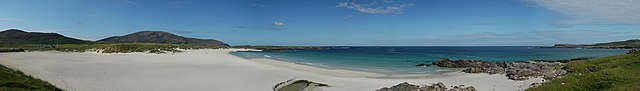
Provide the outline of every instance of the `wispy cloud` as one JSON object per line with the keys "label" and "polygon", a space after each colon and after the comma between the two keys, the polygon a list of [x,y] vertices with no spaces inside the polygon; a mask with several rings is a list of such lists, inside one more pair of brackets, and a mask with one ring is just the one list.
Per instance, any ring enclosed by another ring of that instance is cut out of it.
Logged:
{"label": "wispy cloud", "polygon": [[394,1],[390,0],[383,0],[380,2],[376,1],[365,3],[358,3],[354,1],[349,1],[338,3],[337,7],[352,9],[363,13],[374,14],[401,14],[403,9],[407,7],[414,5],[410,3],[394,3]]}
{"label": "wispy cloud", "polygon": [[549,10],[561,13],[568,16],[568,18],[561,19],[552,21],[551,24],[558,26],[569,26],[585,24],[632,24],[636,25],[640,24],[640,0],[527,0],[527,2],[543,7]]}
{"label": "wispy cloud", "polygon": [[92,15],[88,15],[95,18],[101,18],[102,16],[94,14],[90,14]]}
{"label": "wispy cloud", "polygon": [[273,22],[274,27],[275,26],[280,26],[278,27],[282,26],[286,26],[288,24],[285,22]]}
{"label": "wispy cloud", "polygon": [[255,4],[251,4],[251,6],[264,8],[265,7],[269,7],[269,5],[261,4],[253,3]]}
{"label": "wispy cloud", "polygon": [[65,31],[70,31],[73,29],[45,29],[47,30],[33,31],[30,32],[36,32],[51,33],[59,33]]}
{"label": "wispy cloud", "polygon": [[354,16],[350,14],[345,16],[344,15],[343,19],[349,19],[353,17]]}
{"label": "wispy cloud", "polygon": [[120,0],[123,2],[129,4],[139,4],[137,2],[130,0]]}
{"label": "wispy cloud", "polygon": [[22,19],[8,18],[0,18],[0,21],[24,21]]}
{"label": "wispy cloud", "polygon": [[190,0],[172,0],[168,2],[168,4],[170,7],[177,8],[181,7],[190,2]]}
{"label": "wispy cloud", "polygon": [[191,34],[194,32],[190,31],[178,30],[173,30],[172,32],[179,34]]}
{"label": "wispy cloud", "polygon": [[382,40],[377,42],[394,43],[416,43],[411,45],[530,45],[535,45],[548,46],[559,43],[583,44],[587,44],[603,42],[607,42],[625,40],[639,38],[640,34],[636,33],[624,32],[617,32],[594,30],[549,30],[545,31],[523,32],[507,33],[503,33],[487,32],[466,34],[448,35],[440,35],[432,36],[428,38],[410,39]]}

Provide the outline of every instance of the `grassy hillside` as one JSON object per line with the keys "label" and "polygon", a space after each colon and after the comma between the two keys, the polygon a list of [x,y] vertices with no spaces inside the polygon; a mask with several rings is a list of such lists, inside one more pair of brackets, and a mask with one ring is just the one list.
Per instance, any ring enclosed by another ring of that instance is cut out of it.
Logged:
{"label": "grassy hillside", "polygon": [[0,91],[62,91],[62,90],[46,82],[32,77],[24,74],[21,72],[16,70],[10,69],[2,65],[0,65]]}
{"label": "grassy hillside", "polygon": [[553,80],[544,84],[540,86],[528,89],[528,91],[600,91],[604,90],[609,91],[640,91],[640,54],[625,54],[619,55],[606,57],[592,60],[588,61],[578,61],[570,62],[566,68],[573,72],[561,78]]}

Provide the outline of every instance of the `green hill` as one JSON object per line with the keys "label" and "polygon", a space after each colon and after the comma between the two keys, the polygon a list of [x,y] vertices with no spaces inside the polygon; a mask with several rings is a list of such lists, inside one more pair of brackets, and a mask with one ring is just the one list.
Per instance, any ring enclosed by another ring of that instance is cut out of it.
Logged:
{"label": "green hill", "polygon": [[640,91],[640,54],[636,53],[634,54],[625,54],[613,56],[605,57],[587,61],[578,61],[570,62],[566,67],[571,73],[560,78],[552,80],[540,86],[528,89],[527,91],[604,91]]}
{"label": "green hill", "polygon": [[92,43],[89,41],[81,40],[67,37],[56,33],[48,33],[30,32],[26,32],[21,30],[15,29],[11,29],[0,32],[0,44],[8,45],[9,44],[15,44],[13,45],[22,44],[71,44],[75,44]]}
{"label": "green hill", "polygon": [[122,36],[115,36],[99,40],[101,42],[106,42],[127,43],[154,43],[175,44],[185,44],[199,46],[229,46],[229,45],[222,42],[222,41],[211,39],[205,39],[189,38],[180,36],[166,32],[160,31],[139,31],[141,32],[137,32],[130,34]]}

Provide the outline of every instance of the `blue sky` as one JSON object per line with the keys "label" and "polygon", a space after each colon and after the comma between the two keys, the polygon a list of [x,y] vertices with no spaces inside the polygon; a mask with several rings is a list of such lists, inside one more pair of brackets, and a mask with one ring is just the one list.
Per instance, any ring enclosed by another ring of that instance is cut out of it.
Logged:
{"label": "blue sky", "polygon": [[165,31],[189,37],[218,39],[233,45],[267,45],[366,46],[505,46],[552,45],[558,43],[589,43],[617,41],[640,38],[640,0],[356,0],[197,0],[0,0],[0,29],[19,28],[27,31],[46,32],[53,32],[76,38],[88,40],[96,40],[112,36],[123,35],[144,30]]}

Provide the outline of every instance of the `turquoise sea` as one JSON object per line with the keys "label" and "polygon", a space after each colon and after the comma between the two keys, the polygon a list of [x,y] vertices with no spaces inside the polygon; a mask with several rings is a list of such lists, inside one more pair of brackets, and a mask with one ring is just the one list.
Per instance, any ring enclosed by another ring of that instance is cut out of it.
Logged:
{"label": "turquoise sea", "polygon": [[623,54],[629,50],[625,49],[586,49],[564,48],[541,48],[530,46],[488,46],[466,47],[435,47],[432,46],[428,47],[332,47],[326,50],[296,50],[274,51],[250,52],[234,52],[230,54],[249,59],[256,58],[265,58],[291,62],[318,67],[332,69],[342,69],[363,71],[387,74],[409,74],[438,73],[456,71],[460,69],[454,69],[440,68],[435,66],[425,67],[416,67],[415,64],[430,63],[445,58],[453,59],[476,60],[482,60],[492,62],[506,62],[519,61],[542,60],[562,60],[583,57],[600,57],[619,54]]}

